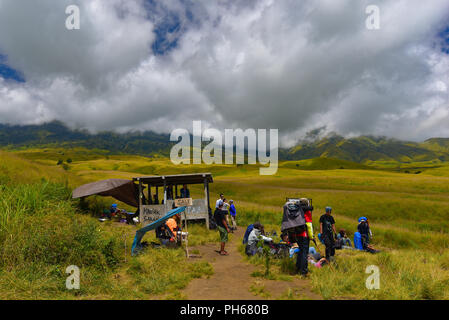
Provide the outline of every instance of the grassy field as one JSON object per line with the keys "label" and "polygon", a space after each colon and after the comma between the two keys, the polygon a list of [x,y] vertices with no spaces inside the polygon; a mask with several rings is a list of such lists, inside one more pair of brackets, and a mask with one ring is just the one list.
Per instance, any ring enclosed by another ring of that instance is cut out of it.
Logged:
{"label": "grassy field", "polygon": [[[92,198],[87,213],[82,214],[76,202],[68,200],[69,189],[85,182],[109,178],[129,178],[141,175],[174,174],[192,172],[212,172],[215,180],[210,189],[212,201],[222,192],[237,204],[239,226],[244,226],[258,220],[265,224],[267,231],[279,230],[282,206],[287,196],[302,196],[312,198],[315,209],[313,219],[317,230],[319,217],[327,206],[333,206],[337,228],[345,228],[352,238],[359,216],[369,216],[374,236],[374,246],[382,250],[382,254],[372,255],[361,252],[337,251],[337,266],[312,270],[311,279],[315,291],[325,298],[390,299],[449,299],[449,166],[444,163],[419,163],[402,165],[383,163],[363,165],[333,160],[317,159],[281,163],[277,174],[273,176],[260,176],[257,166],[202,165],[174,166],[168,159],[151,159],[137,156],[107,155],[99,151],[38,149],[1,153],[0,166],[0,182],[2,186],[1,228],[0,238],[4,260],[0,266],[0,298],[74,298],[73,294],[63,289],[64,265],[73,259],[88,269],[84,281],[90,285],[75,298],[145,298],[154,297],[183,298],[169,293],[187,284],[190,279],[214,272],[207,264],[186,262],[181,251],[161,251],[125,261],[124,235],[128,234],[127,249],[132,241],[133,227],[110,224],[98,224],[92,216],[102,210],[109,200]],[[369,265],[379,266],[381,274],[381,290],[368,290],[365,286],[365,268]],[[193,245],[217,240],[217,234],[195,225],[191,231]],[[61,243],[49,251],[64,252],[64,247],[74,248],[72,252],[53,257],[45,249],[45,242]],[[273,270],[281,277],[286,273],[280,261],[273,261]],[[140,277],[136,274],[153,274],[160,273],[163,280],[158,282],[152,277]],[[201,187],[191,186],[193,197],[202,195]],[[184,266],[182,273],[170,268],[172,264]],[[264,265],[260,259],[250,259],[254,263]],[[87,248],[103,248],[91,252]]]}

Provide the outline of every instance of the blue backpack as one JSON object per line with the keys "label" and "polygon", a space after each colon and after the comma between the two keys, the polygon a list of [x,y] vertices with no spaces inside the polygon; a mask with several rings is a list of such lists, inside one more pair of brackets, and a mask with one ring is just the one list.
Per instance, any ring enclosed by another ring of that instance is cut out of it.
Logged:
{"label": "blue backpack", "polygon": [[354,235],[354,247],[359,250],[364,250],[363,247],[362,237],[360,233],[359,232],[355,232]]}
{"label": "blue backpack", "polygon": [[248,240],[248,238],[251,232],[254,228],[254,226],[255,225],[251,224],[247,227],[245,234],[244,233],[243,244],[247,244]]}

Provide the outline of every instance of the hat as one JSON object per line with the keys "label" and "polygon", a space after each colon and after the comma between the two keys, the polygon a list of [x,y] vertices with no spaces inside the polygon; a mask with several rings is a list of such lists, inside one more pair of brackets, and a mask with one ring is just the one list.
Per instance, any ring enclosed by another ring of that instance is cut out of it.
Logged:
{"label": "hat", "polygon": [[228,202],[233,203],[233,200],[232,199]]}
{"label": "hat", "polygon": [[117,204],[112,204],[111,206],[115,208],[116,206],[117,208]]}
{"label": "hat", "polygon": [[363,221],[367,221],[367,218],[365,217],[360,217],[358,220],[359,223]]}
{"label": "hat", "polygon": [[328,207],[325,208],[326,213],[329,212],[333,211],[332,210],[332,208],[328,206]]}

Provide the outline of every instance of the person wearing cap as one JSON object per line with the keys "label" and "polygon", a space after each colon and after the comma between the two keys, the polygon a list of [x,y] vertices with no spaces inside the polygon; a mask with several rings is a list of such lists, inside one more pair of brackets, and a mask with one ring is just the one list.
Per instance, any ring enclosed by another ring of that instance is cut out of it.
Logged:
{"label": "person wearing cap", "polygon": [[368,244],[369,244],[371,233],[370,227],[369,226],[368,219],[365,217],[360,217],[358,220],[359,223],[357,229],[360,234],[361,234],[363,241],[367,242],[365,243]]}
{"label": "person wearing cap", "polygon": [[228,255],[228,252],[225,251],[225,245],[228,240],[228,234],[230,231],[226,221],[226,216],[227,212],[223,208],[223,201],[219,201],[218,204],[218,208],[215,209],[214,216],[215,221],[217,225],[218,231],[219,229],[220,239],[221,245],[219,253],[221,255]]}
{"label": "person wearing cap", "polygon": [[232,229],[235,230],[237,229],[236,220],[236,210],[233,199],[228,202],[230,203],[229,212],[231,217],[232,223]]}
{"label": "person wearing cap", "polygon": [[117,204],[113,203],[115,204],[112,204],[109,211],[108,218],[111,219],[111,217],[116,215],[118,214],[120,210],[118,208]]}
{"label": "person wearing cap", "polygon": [[335,225],[335,221],[332,215],[331,216],[332,211],[332,207],[326,207],[325,211],[326,213],[321,216],[319,221],[320,223],[320,232],[326,248],[325,250],[326,254],[326,261],[330,261],[334,260],[335,250],[335,240],[334,236],[336,233]]}

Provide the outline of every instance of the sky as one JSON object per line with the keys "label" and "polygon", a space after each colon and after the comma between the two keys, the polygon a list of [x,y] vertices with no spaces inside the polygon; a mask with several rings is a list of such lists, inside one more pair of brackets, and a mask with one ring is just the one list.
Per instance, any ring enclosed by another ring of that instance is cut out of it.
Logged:
{"label": "sky", "polygon": [[[201,119],[203,126],[221,129],[279,129],[282,146],[290,146],[311,133],[321,136],[334,132],[345,136],[380,135],[399,139],[421,141],[431,137],[449,137],[449,2],[445,0],[238,0],[233,1],[213,0],[0,0],[0,123],[19,124],[37,124],[59,119],[73,128],[81,128],[96,132],[106,130],[122,132],[133,130],[150,130],[160,133],[168,133],[177,128],[192,130],[192,121]],[[80,8],[80,30],[69,30],[65,27],[66,7],[73,4]],[[375,4],[380,8],[380,30],[366,29],[366,6]]]}

